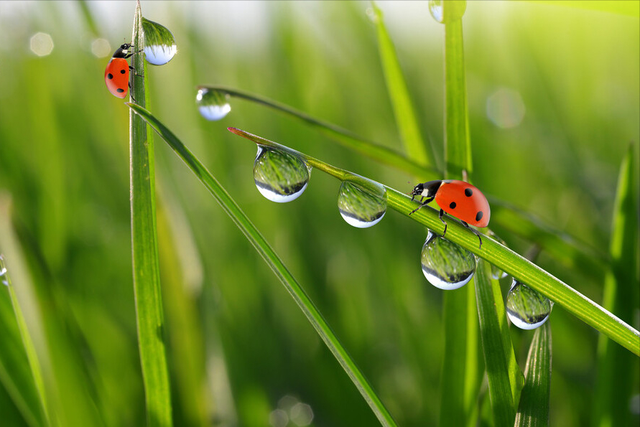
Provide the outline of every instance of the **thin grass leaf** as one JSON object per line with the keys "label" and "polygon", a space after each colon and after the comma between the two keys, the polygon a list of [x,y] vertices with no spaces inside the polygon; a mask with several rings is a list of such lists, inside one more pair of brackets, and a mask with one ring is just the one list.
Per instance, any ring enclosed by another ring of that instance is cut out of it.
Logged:
{"label": "thin grass leaf", "polygon": [[525,369],[525,383],[521,395],[515,422],[515,427],[544,427],[549,425],[550,389],[552,366],[552,343],[550,322],[547,322],[540,327],[536,329],[530,348]]}
{"label": "thin grass leaf", "polygon": [[395,48],[384,23],[383,13],[373,1],[372,6],[377,31],[379,51],[388,91],[400,135],[408,157],[420,164],[429,165],[435,165],[432,147],[427,148],[421,134],[415,110],[411,101],[410,95],[397,56]]}
{"label": "thin grass leaf", "polygon": [[[612,223],[612,234],[610,246],[611,266],[605,277],[603,306],[616,313],[622,318],[631,322],[638,307],[639,296],[638,291],[639,276],[638,221],[640,213],[638,208],[637,161],[635,146],[631,144],[621,166]],[[629,373],[638,373],[638,361],[633,356],[614,345],[606,337],[601,336],[598,345],[598,375],[596,384],[595,415],[596,425],[603,427],[628,425],[631,421],[631,415],[628,405],[633,391],[635,375]]]}
{"label": "thin grass leaf", "polygon": [[[131,110],[130,115],[130,149],[131,167],[130,171],[131,189],[131,224],[134,285],[139,346],[145,392],[148,426],[172,426],[172,414],[169,381],[164,338],[163,334],[164,324],[159,272],[159,264],[156,226],[153,141],[147,133],[147,123]],[[136,71],[133,77],[132,97],[143,106],[146,104],[146,92],[145,88],[147,71],[143,54],[134,54],[132,63]],[[139,0],[135,11],[132,40],[136,50],[140,50],[144,45],[141,10]]]}
{"label": "thin grass leaf", "polygon": [[377,143],[366,139],[336,125],[315,118],[305,113],[283,104],[257,95],[223,86],[206,86],[202,85],[197,88],[203,90],[217,91],[232,97],[243,99],[277,110],[300,120],[328,136],[342,145],[383,164],[394,167],[421,179],[435,179],[441,175],[439,171],[425,163],[412,160],[400,153]]}
{"label": "thin grass leaf", "polygon": [[[486,260],[528,286],[540,292],[559,306],[564,308],[578,318],[628,349],[640,357],[640,332],[616,316],[578,292],[568,285],[515,252],[487,236],[482,237],[482,248],[478,244],[478,237],[457,221],[448,221],[447,239]],[[387,192],[387,201],[388,207],[397,211],[441,235],[444,228],[436,210],[426,206],[410,215],[418,204],[405,194],[385,185]],[[303,157],[308,165],[343,181],[359,176],[348,171],[341,169],[302,153],[296,152]],[[250,140],[257,144],[280,149],[294,151],[287,147],[256,135],[234,128],[228,128],[234,133]]]}
{"label": "thin grass leaf", "polygon": [[357,367],[311,300],[264,238],[228,193],[200,162],[175,135],[145,109],[137,105],[129,103],[129,107],[150,125],[169,145],[187,165],[214,197],[223,209],[251,243],[282,283],[337,360],[351,379],[369,405],[376,416],[383,426],[396,426],[395,422],[364,376]]}
{"label": "thin grass leaf", "polygon": [[499,284],[490,280],[491,272],[490,265],[483,260],[479,260],[475,278],[476,286],[476,295],[480,325],[480,332],[489,387],[489,392],[493,414],[494,422],[497,427],[509,426],[513,425],[516,411],[513,396],[512,382],[510,377],[509,362],[505,353],[503,329],[496,309],[498,305],[503,305],[502,298],[497,302],[495,298],[496,294],[500,295]]}

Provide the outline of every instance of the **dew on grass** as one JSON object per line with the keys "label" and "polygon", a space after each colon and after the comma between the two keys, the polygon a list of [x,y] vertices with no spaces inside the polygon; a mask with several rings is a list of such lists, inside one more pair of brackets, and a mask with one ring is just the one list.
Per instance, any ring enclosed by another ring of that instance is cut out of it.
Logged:
{"label": "dew on grass", "polygon": [[206,120],[215,121],[222,119],[231,111],[231,107],[228,101],[229,97],[229,93],[218,90],[211,90],[207,88],[199,88],[196,98],[196,103],[200,113]]}
{"label": "dew on grass", "polygon": [[358,228],[368,228],[373,226],[380,222],[385,215],[387,206],[386,197],[386,190],[381,184],[362,178],[357,181],[346,180],[342,182],[338,196],[338,206],[340,214],[347,223]]}
{"label": "dew on grass", "polygon": [[177,52],[177,48],[174,36],[167,28],[155,22],[148,20],[143,17],[142,22],[145,46],[144,51],[147,62],[153,65],[163,65],[167,63],[174,57]]}
{"label": "dew on grass", "polygon": [[272,201],[279,203],[284,203],[292,201],[299,197],[305,190],[308,184],[311,169],[307,165],[302,158],[295,154],[281,150],[262,146],[258,146],[258,150],[253,169],[254,179],[257,188],[263,196]]}
{"label": "dew on grass", "polygon": [[429,231],[427,238],[421,252],[421,262],[423,274],[432,285],[443,290],[452,290],[457,289],[467,284],[474,274],[476,267],[476,259],[473,254],[460,246],[453,243]]}
{"label": "dew on grass", "polygon": [[0,281],[3,285],[8,286],[9,286],[9,280],[5,263],[3,255],[0,255]]}
{"label": "dew on grass", "polygon": [[466,1],[459,0],[455,1],[447,1],[445,6],[445,0],[430,0],[428,4],[430,13],[435,20],[440,23],[448,23],[462,18],[466,9]]}
{"label": "dew on grass", "polygon": [[550,300],[540,293],[518,281],[513,279],[511,288],[507,295],[506,308],[507,314],[511,322],[520,329],[529,330],[535,329],[544,324],[549,317],[552,309],[553,304]]}

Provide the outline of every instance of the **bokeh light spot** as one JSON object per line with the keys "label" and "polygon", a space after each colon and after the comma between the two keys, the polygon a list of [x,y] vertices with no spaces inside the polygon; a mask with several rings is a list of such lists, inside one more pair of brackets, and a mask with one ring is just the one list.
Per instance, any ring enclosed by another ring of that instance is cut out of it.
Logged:
{"label": "bokeh light spot", "polygon": [[93,41],[91,46],[91,50],[94,55],[99,58],[103,58],[108,56],[111,54],[112,50],[111,46],[108,40],[102,38],[98,38]]}
{"label": "bokeh light spot", "polygon": [[513,128],[520,125],[524,117],[526,109],[520,93],[511,89],[502,87],[497,90],[487,98],[486,107],[486,113],[488,118],[498,127],[504,129]]}
{"label": "bokeh light spot", "polygon": [[46,33],[38,32],[31,37],[30,42],[30,48],[33,53],[40,57],[49,55],[52,52],[54,45],[53,41],[50,35]]}

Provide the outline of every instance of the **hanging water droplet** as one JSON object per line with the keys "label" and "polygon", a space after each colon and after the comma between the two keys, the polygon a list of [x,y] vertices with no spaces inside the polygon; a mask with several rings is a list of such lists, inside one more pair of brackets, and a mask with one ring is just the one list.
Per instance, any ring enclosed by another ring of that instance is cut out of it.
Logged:
{"label": "hanging water droplet", "polygon": [[196,103],[201,114],[206,120],[215,121],[222,119],[231,111],[231,107],[228,101],[229,97],[229,93],[218,90],[212,90],[203,87],[198,90],[196,98]]}
{"label": "hanging water droplet", "polygon": [[435,20],[440,23],[448,23],[459,19],[463,16],[466,9],[466,1],[462,0],[457,0],[453,1],[449,0],[430,0],[428,4],[430,13]]}
{"label": "hanging water droplet", "polygon": [[476,268],[476,259],[473,254],[460,246],[453,243],[429,231],[427,238],[421,252],[421,261],[423,274],[432,285],[443,290],[452,290],[457,289],[465,285],[472,277]]}
{"label": "hanging water droplet", "polygon": [[386,197],[386,189],[381,184],[362,178],[358,178],[357,181],[343,181],[340,188],[338,198],[338,206],[340,214],[347,223],[358,228],[366,228],[371,227],[381,221],[385,214],[387,206]]}
{"label": "hanging water droplet", "polygon": [[174,36],[167,28],[155,22],[148,20],[143,17],[142,22],[144,37],[144,51],[147,62],[153,65],[163,65],[167,63],[174,57],[177,52],[177,48]]}
{"label": "hanging water droplet", "polygon": [[9,280],[7,272],[7,270],[4,259],[2,255],[0,255],[0,281],[3,285],[8,286],[9,286]]}
{"label": "hanging water droplet", "polygon": [[[492,264],[491,265],[491,272],[492,278],[496,280],[501,279],[507,276],[507,273],[503,271],[499,268]],[[490,229],[487,234],[493,239],[504,246],[507,246],[506,242],[492,231]]]}
{"label": "hanging water droplet", "polygon": [[299,197],[306,189],[309,179],[310,169],[302,159],[297,155],[281,150],[260,146],[258,146],[258,152],[255,161],[253,170],[255,183],[258,189],[263,196],[272,201],[280,203],[284,203],[292,201]]}
{"label": "hanging water droplet", "polygon": [[549,316],[553,305],[550,300],[540,293],[520,282],[514,279],[510,290],[507,295],[506,308],[507,314],[511,322],[520,329],[529,330],[535,329],[545,323]]}

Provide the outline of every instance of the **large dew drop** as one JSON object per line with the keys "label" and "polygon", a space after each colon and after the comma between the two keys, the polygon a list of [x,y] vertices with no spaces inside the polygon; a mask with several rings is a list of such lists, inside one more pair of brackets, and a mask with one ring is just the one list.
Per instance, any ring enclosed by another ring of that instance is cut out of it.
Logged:
{"label": "large dew drop", "polygon": [[452,290],[460,288],[469,282],[475,272],[476,266],[476,261],[475,257],[472,253],[457,245],[429,231],[427,238],[421,252],[421,261],[423,274],[432,285],[443,290]]}
{"label": "large dew drop", "polygon": [[292,201],[299,197],[306,189],[309,179],[310,170],[304,161],[298,155],[281,150],[260,146],[258,146],[258,151],[254,165],[254,180],[257,188],[263,196],[272,201],[279,203],[284,203]]}
{"label": "large dew drop", "polygon": [[167,63],[174,57],[177,52],[177,48],[174,36],[167,28],[155,22],[142,18],[142,22],[144,37],[144,51],[147,62],[153,65],[163,65]]}
{"label": "large dew drop", "polygon": [[553,305],[551,301],[543,295],[518,281],[514,279],[511,288],[507,294],[506,311],[511,322],[520,329],[531,330],[539,327],[546,322],[549,317]]}
{"label": "large dew drop", "polygon": [[347,223],[358,228],[369,228],[381,221],[385,214],[387,206],[386,197],[386,190],[381,184],[363,179],[356,181],[343,181],[340,188],[338,198],[338,206],[340,214]]}
{"label": "large dew drop", "polygon": [[231,111],[231,107],[228,101],[229,97],[229,94],[225,92],[217,90],[212,90],[205,88],[199,88],[196,98],[196,103],[200,113],[206,120],[215,121],[222,119]]}

